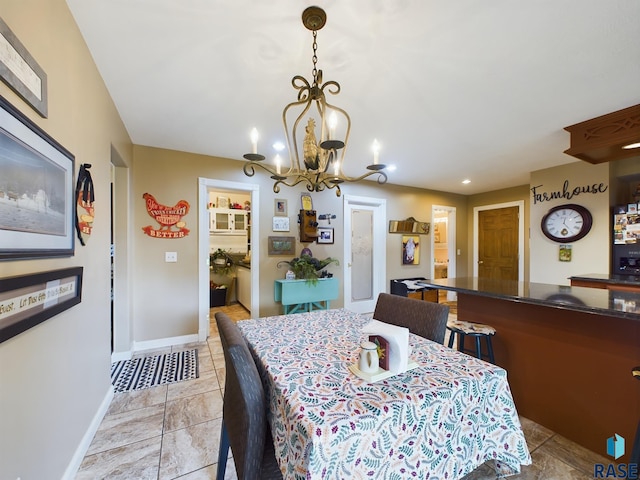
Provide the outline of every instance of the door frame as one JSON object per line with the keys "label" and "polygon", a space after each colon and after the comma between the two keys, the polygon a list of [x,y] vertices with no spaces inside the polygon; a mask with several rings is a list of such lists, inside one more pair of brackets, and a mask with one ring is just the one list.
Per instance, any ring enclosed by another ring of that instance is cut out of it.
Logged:
{"label": "door frame", "polygon": [[[448,212],[447,227],[447,246],[449,261],[447,268],[447,278],[456,278],[457,252],[457,243],[456,239],[457,235],[456,228],[456,207],[452,206],[436,205],[432,205],[431,212],[431,230],[433,230],[435,223],[435,210],[444,211]],[[435,279],[435,245],[434,236],[432,233],[430,240],[430,247],[431,251],[430,260],[430,278]]]}
{"label": "door frame", "polygon": [[478,274],[479,248],[478,247],[478,230],[479,224],[478,217],[480,211],[491,210],[509,207],[518,207],[518,281],[524,281],[524,245],[525,241],[524,234],[524,200],[474,207],[473,212],[473,276],[477,278]]}
{"label": "door frame", "polygon": [[[378,294],[386,291],[386,199],[351,195],[345,195],[343,205],[344,230],[343,237],[344,253],[343,251],[344,267],[343,303],[344,308],[361,313],[373,312]],[[351,300],[351,218],[350,211],[355,208],[365,208],[373,211],[373,235],[372,256],[380,261],[373,262],[373,294],[372,307],[365,312],[360,308],[355,307]]]}
{"label": "door frame", "polygon": [[251,317],[256,319],[259,315],[259,272],[260,244],[256,234],[259,230],[259,185],[198,177],[198,216],[199,220],[198,249],[198,272],[199,324],[198,333],[199,341],[204,341],[208,338],[210,326],[209,308],[209,241],[208,188],[235,191],[248,192],[251,196],[251,291],[256,292],[251,301]]}

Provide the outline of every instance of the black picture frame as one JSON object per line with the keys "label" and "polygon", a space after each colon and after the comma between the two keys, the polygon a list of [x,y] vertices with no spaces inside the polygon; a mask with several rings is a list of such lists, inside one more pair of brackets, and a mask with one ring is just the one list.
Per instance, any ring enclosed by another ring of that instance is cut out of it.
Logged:
{"label": "black picture frame", "polygon": [[72,267],[70,268],[0,279],[0,343],[5,341],[33,327],[81,302],[83,271],[83,267]]}
{"label": "black picture frame", "polygon": [[0,96],[0,179],[0,234],[3,240],[0,245],[0,260],[12,260],[54,257],[69,257],[74,255],[74,225],[76,202],[74,198],[74,173],[75,159],[73,155],[36,125],[4,98]]}
{"label": "black picture frame", "polygon": [[315,241],[319,244],[334,244],[334,229],[330,227],[318,227],[317,230],[318,235]]}
{"label": "black picture frame", "polygon": [[0,49],[0,79],[45,119],[48,115],[48,98],[47,75],[7,25],[0,17],[0,34],[6,42],[5,47]]}

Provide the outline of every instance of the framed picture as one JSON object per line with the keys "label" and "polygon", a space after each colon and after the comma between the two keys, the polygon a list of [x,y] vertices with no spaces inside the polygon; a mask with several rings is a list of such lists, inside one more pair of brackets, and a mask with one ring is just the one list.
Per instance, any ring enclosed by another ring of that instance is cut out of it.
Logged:
{"label": "framed picture", "polygon": [[632,214],[637,214],[638,212],[636,203],[629,203],[627,207],[627,213]]}
{"label": "framed picture", "polygon": [[0,233],[3,239],[0,245],[0,260],[8,260],[50,257],[68,257],[74,255],[74,224],[76,200],[74,196],[74,156],[37,126],[1,96],[0,98],[0,193]]}
{"label": "framed picture", "polygon": [[4,43],[0,49],[0,79],[5,83],[43,117],[47,119],[48,113],[47,75],[18,39],[4,21],[0,17],[0,37],[3,37]]}
{"label": "framed picture", "polygon": [[419,247],[420,245],[419,240],[420,236],[417,235],[413,236],[402,236],[402,264],[407,265],[419,265],[420,253]]}
{"label": "framed picture", "polygon": [[304,210],[313,210],[313,203],[311,195],[308,193],[305,193],[301,194],[301,208]]}
{"label": "framed picture", "polygon": [[274,215],[277,216],[287,216],[288,214],[287,201],[286,199],[280,199],[276,198],[274,201]]}
{"label": "framed picture", "polygon": [[318,244],[334,244],[334,229],[327,227],[319,227],[317,230],[318,235],[316,240]]}
{"label": "framed picture", "polygon": [[281,231],[287,232],[290,230],[290,226],[289,217],[273,217],[273,222],[272,229],[274,232]]}
{"label": "framed picture", "polygon": [[4,308],[0,320],[0,342],[3,342],[35,326],[77,304],[81,302],[83,267],[74,267],[59,270],[0,279],[0,303]]}
{"label": "framed picture", "polygon": [[273,226],[272,230],[275,232],[288,232],[289,230],[289,217],[273,217]]}
{"label": "framed picture", "polygon": [[295,254],[295,237],[291,236],[268,236],[268,255],[285,255],[289,256]]}
{"label": "framed picture", "polygon": [[217,208],[226,209],[230,208],[229,207],[229,198],[227,197],[217,197]]}
{"label": "framed picture", "polygon": [[571,261],[572,253],[572,245],[566,244],[559,246],[559,261],[564,262],[569,262]]}

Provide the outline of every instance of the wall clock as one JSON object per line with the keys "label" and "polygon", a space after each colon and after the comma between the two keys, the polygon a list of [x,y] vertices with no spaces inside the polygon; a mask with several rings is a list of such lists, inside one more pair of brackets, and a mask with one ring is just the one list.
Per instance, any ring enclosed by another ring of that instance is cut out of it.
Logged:
{"label": "wall clock", "polygon": [[579,240],[588,234],[592,226],[592,216],[588,209],[580,205],[574,204],[565,204],[551,208],[543,217],[541,223],[541,230],[546,237],[553,241],[561,243],[570,243]]}

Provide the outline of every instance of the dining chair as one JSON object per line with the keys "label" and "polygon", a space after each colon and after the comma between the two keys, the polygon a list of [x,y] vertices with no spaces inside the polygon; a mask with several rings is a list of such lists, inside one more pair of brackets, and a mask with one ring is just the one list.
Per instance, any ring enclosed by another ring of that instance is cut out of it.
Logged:
{"label": "dining chair", "polygon": [[373,318],[383,322],[408,328],[410,332],[443,345],[449,310],[447,305],[384,293],[380,293],[376,303]]}
{"label": "dining chair", "polygon": [[238,480],[260,480],[283,479],[276,460],[273,443],[267,421],[267,409],[266,398],[260,377],[253,358],[237,325],[224,312],[216,312],[215,317],[222,344],[225,361],[226,375],[223,408],[223,415],[217,473],[217,480],[224,480],[229,447],[231,447]]}

